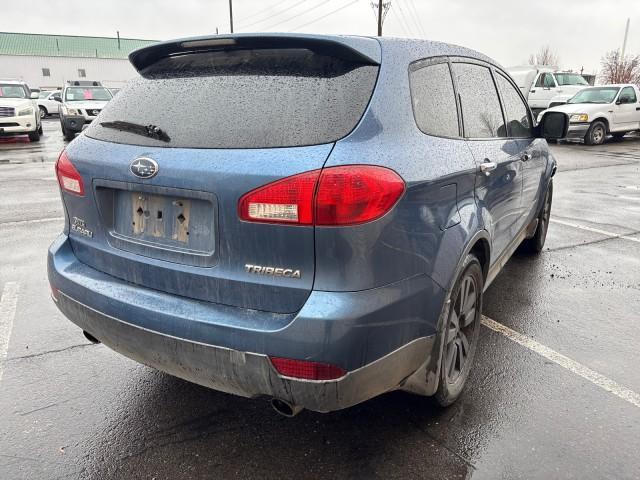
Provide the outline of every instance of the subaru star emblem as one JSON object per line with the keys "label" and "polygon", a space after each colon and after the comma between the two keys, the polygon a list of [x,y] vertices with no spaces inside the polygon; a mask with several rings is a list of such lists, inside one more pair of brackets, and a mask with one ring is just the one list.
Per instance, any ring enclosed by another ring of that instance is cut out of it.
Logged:
{"label": "subaru star emblem", "polygon": [[151,158],[145,157],[137,157],[130,165],[130,171],[136,176],[140,178],[147,179],[154,177],[158,172],[159,168],[157,162]]}

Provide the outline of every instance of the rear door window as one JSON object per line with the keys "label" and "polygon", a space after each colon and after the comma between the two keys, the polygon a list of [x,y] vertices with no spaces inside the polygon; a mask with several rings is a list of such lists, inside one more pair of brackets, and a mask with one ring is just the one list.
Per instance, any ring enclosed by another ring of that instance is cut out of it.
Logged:
{"label": "rear door window", "polygon": [[452,78],[448,63],[443,62],[413,69],[410,73],[411,95],[414,114],[417,125],[423,133],[436,136],[459,137],[459,127],[457,110]]}
{"label": "rear door window", "polygon": [[487,138],[506,137],[506,131],[502,112],[497,92],[490,69],[482,65],[467,63],[453,63],[453,69],[459,93],[465,138]]}
{"label": "rear door window", "polygon": [[[142,71],[143,78],[132,81],[104,108],[99,122],[94,122],[86,132],[87,136],[108,141],[139,145],[194,148],[258,148],[303,146],[335,142],[350,133],[355,127],[365,111],[377,80],[378,66],[334,57],[301,48],[284,49],[258,49],[198,52],[164,58]],[[100,122],[124,121],[142,125],[159,126],[171,138],[167,143],[128,132],[101,127]]]}
{"label": "rear door window", "polygon": [[507,122],[507,133],[509,137],[522,138],[528,138],[532,136],[531,123],[527,107],[516,89],[507,78],[498,72],[496,75],[496,80],[501,94]]}

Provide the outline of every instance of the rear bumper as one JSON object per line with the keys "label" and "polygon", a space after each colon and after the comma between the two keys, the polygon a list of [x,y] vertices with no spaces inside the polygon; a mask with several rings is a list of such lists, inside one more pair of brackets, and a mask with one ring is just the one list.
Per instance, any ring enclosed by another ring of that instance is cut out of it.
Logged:
{"label": "rear bumper", "polygon": [[[173,375],[218,390],[247,397],[268,396],[278,398],[311,410],[325,412],[346,408],[385,392],[403,387],[408,379],[433,357],[439,308],[433,307],[444,300],[444,292],[426,277],[417,277],[389,286],[361,292],[313,292],[300,312],[293,315],[274,314],[194,301],[139,287],[116,279],[80,263],[75,257],[66,236],[62,235],[50,248],[48,263],[50,284],[58,291],[57,306],[71,321],[112,349],[135,360]],[[348,373],[339,379],[327,381],[308,381],[280,376],[271,363],[269,355],[329,363],[343,367]]]}

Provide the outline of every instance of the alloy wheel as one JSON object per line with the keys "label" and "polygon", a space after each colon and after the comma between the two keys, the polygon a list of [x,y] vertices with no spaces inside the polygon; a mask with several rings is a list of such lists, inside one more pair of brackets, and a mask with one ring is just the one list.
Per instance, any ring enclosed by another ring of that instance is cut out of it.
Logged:
{"label": "alloy wheel", "polygon": [[446,368],[446,378],[449,383],[455,383],[464,371],[469,359],[471,352],[470,340],[476,327],[476,315],[478,315],[478,300],[479,294],[476,279],[469,273],[462,280],[450,312],[447,330],[444,360],[444,368]]}

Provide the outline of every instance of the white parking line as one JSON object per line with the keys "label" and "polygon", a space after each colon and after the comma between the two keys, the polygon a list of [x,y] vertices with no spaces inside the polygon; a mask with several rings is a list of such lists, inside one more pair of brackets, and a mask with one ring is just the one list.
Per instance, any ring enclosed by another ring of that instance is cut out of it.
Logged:
{"label": "white parking line", "polygon": [[18,221],[6,222],[0,222],[0,227],[11,226],[18,226],[27,224],[40,223],[44,223],[56,221],[60,221],[64,220],[64,217],[50,217],[48,218],[38,219]]}
{"label": "white parking line", "polygon": [[7,282],[4,287],[0,301],[0,383],[2,379],[4,368],[4,362],[6,357],[16,309],[19,288],[19,284],[15,282]]}
{"label": "white parking line", "polygon": [[605,235],[612,238],[618,238],[635,242],[640,243],[640,238],[631,237],[627,235],[623,234],[617,234],[610,232],[586,226],[551,218],[550,220],[551,222],[584,230]]}
{"label": "white parking line", "polygon": [[497,322],[485,316],[482,316],[482,324],[494,331],[502,334],[511,340],[527,348],[562,367],[587,380],[599,387],[640,408],[640,394],[633,391],[600,374],[536,341]]}

